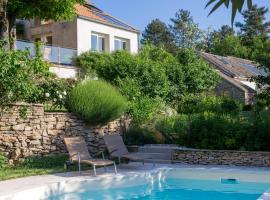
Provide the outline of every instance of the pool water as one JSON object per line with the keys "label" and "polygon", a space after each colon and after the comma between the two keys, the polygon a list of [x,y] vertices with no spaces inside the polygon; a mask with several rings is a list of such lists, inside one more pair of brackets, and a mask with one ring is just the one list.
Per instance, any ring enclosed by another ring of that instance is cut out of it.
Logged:
{"label": "pool water", "polygon": [[[105,189],[100,187],[98,182],[91,184],[93,185],[81,186],[85,189],[80,189],[73,192],[66,193],[50,197],[49,200],[199,200],[257,200],[266,190],[270,188],[270,181],[261,181],[257,178],[258,181],[235,179],[236,181],[228,179],[221,181],[221,177],[225,174],[212,174],[208,172],[204,177],[199,177],[202,172],[192,173],[194,176],[187,174],[190,172],[176,171],[172,172],[168,171],[165,173],[157,173],[146,176],[140,176],[126,180],[125,178],[121,179],[122,183],[114,187],[114,181],[106,181],[112,186]],[[136,184],[132,184],[130,187],[129,183],[136,181],[136,179],[142,179]],[[242,173],[241,177],[249,176]],[[198,174],[198,178],[194,178],[197,174]],[[185,178],[178,178],[183,176]],[[216,177],[220,176],[220,178]]]}
{"label": "pool water", "polygon": [[245,182],[237,184],[223,184],[219,181],[199,180],[177,179],[169,179],[163,188],[157,188],[149,195],[143,197],[135,198],[133,199],[146,200],[175,200],[173,199],[182,200],[199,200],[197,199],[204,200],[255,200],[259,198],[262,194],[264,192],[269,188],[269,184],[261,183],[245,183]]}

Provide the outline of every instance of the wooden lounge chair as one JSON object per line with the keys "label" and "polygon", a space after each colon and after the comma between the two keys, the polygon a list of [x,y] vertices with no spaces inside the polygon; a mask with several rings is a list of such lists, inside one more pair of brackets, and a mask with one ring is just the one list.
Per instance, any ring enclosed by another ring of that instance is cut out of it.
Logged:
{"label": "wooden lounge chair", "polygon": [[125,158],[129,160],[136,161],[141,161],[144,165],[145,159],[151,159],[151,157],[143,153],[129,153],[124,143],[122,137],[118,134],[114,134],[116,135],[106,135],[103,137],[107,148],[111,157],[118,158],[120,164],[121,162],[121,158]]}
{"label": "wooden lounge chair", "polygon": [[93,166],[94,174],[96,177],[96,166],[103,166],[106,170],[106,166],[113,165],[114,165],[115,174],[117,171],[116,165],[114,161],[104,159],[104,157],[103,155],[103,159],[93,159],[89,153],[85,140],[81,137],[71,137],[69,138],[64,138],[64,141],[66,145],[70,157],[70,161],[73,162],[78,162],[79,172],[81,172],[81,163],[85,163]]}

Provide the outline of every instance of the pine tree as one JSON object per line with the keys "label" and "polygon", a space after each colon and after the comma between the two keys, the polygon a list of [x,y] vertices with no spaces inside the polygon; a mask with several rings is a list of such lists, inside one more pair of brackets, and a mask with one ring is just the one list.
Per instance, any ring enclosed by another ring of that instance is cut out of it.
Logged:
{"label": "pine tree", "polygon": [[156,20],[152,20],[151,23],[148,24],[146,28],[142,34],[142,41],[141,39],[142,44],[146,44],[149,43],[154,45],[158,47],[164,47],[166,50],[171,51],[174,49],[173,40],[173,36],[166,24],[158,19],[154,19]]}
{"label": "pine tree", "polygon": [[269,10],[265,7],[257,7],[257,5],[253,5],[251,9],[247,10],[242,13],[244,19],[244,23],[239,23],[241,22],[236,23],[236,28],[237,26],[240,30],[240,35],[243,39],[243,44],[248,45],[252,44],[252,41],[254,37],[259,37],[265,40],[269,37],[270,29],[270,22],[266,22],[266,15],[268,11]]}

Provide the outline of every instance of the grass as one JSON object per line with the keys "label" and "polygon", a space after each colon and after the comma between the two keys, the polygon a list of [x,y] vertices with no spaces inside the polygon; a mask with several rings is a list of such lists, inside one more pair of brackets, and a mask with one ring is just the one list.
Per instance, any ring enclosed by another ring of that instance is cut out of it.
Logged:
{"label": "grass", "polygon": [[[68,155],[51,155],[49,156],[35,157],[31,157],[20,163],[14,166],[9,166],[7,165],[1,168],[0,169],[0,181],[30,176],[44,175],[48,174],[61,173],[72,171],[77,171],[78,169],[77,165],[73,165],[68,167],[68,169],[64,169],[64,165],[68,159]],[[82,170],[90,169],[92,168],[88,165],[82,165]]]}
{"label": "grass", "polygon": [[14,167],[7,167],[0,170],[0,181],[12,179],[24,177],[31,176],[43,175],[50,174],[65,172],[64,168],[57,168],[57,167],[49,169],[36,168],[28,169],[30,168]]}

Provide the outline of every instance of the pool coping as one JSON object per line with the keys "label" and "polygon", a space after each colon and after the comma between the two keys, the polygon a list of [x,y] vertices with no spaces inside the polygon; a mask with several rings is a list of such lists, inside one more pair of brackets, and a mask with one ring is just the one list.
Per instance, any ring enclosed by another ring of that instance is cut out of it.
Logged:
{"label": "pool coping", "polygon": [[[22,193],[26,191],[30,191],[36,189],[42,188],[48,187],[47,188],[51,187],[55,184],[61,185],[62,184],[67,184],[74,181],[79,182],[95,180],[108,177],[116,177],[113,173],[113,169],[109,167],[108,172],[110,173],[102,173],[96,177],[92,176],[89,176],[89,173],[94,174],[90,171],[85,171],[80,175],[76,172],[70,172],[58,174],[37,176],[27,177],[16,179],[9,180],[5,181],[0,181],[0,200],[8,200],[12,199],[12,194]],[[162,169],[181,168],[200,169],[215,169],[224,171],[229,170],[241,171],[262,172],[266,172],[270,173],[270,168],[246,167],[222,166],[216,166],[194,165],[172,164],[157,164],[155,167],[151,164],[147,164],[143,166],[141,163],[132,163],[128,165],[122,165],[117,176],[125,176],[129,174],[144,173],[150,173],[155,172]],[[263,193],[259,200],[270,200],[270,189]],[[99,169],[100,172],[102,169]]]}

